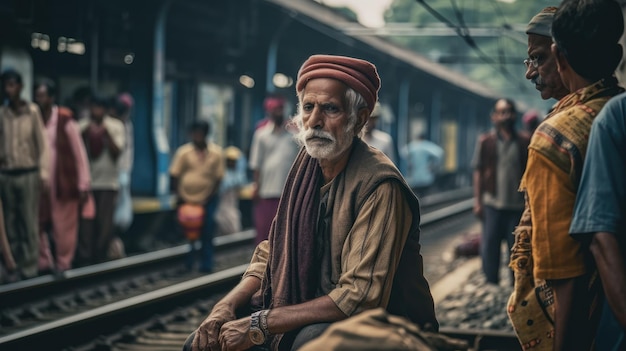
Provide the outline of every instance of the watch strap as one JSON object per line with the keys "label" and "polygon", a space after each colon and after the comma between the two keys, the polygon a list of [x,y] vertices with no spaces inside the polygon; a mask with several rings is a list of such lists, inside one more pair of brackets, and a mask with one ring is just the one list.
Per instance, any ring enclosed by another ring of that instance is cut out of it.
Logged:
{"label": "watch strap", "polygon": [[262,330],[266,338],[270,335],[271,335],[268,328],[268,323],[267,321],[268,315],[270,311],[269,309],[265,310],[260,311],[259,318],[260,329]]}
{"label": "watch strap", "polygon": [[253,313],[252,312],[251,317],[250,323],[251,328],[259,328],[260,330],[260,315],[262,311],[258,311]]}

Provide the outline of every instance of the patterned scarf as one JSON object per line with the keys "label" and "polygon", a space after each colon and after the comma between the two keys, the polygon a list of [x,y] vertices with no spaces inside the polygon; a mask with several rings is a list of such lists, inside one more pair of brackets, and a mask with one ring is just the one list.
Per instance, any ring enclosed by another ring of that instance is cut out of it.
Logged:
{"label": "patterned scarf", "polygon": [[[315,298],[319,283],[319,258],[317,254],[315,235],[318,214],[321,171],[317,160],[310,157],[303,147],[294,162],[286,181],[277,212],[270,229],[269,238],[270,249],[268,263],[265,277],[262,283],[263,299],[263,308],[272,308],[302,303]],[[269,345],[276,351],[284,335],[270,335]]]}

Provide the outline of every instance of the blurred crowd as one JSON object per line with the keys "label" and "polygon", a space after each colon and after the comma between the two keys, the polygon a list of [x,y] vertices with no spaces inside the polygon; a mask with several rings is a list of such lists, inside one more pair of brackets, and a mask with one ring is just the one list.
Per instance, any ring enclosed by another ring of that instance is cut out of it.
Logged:
{"label": "blurred crowd", "polygon": [[126,93],[105,97],[86,87],[77,88],[67,106],[58,105],[58,89],[52,80],[44,79],[34,82],[33,103],[22,98],[23,78],[19,72],[9,69],[2,73],[2,105],[0,109],[0,247],[3,260],[0,269],[0,282],[13,282],[43,274],[62,275],[69,268],[102,262],[126,255],[119,235],[130,227],[133,215],[130,193],[130,174],[133,162],[133,131],[130,117],[134,102],[132,96]]}

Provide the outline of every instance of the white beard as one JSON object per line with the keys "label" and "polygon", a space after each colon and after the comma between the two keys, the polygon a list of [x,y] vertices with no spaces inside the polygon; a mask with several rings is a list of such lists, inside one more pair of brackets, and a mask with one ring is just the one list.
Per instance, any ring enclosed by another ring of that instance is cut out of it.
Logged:
{"label": "white beard", "polygon": [[[355,125],[351,124],[346,127],[344,134],[338,138],[333,137],[330,133],[320,130],[310,129],[301,131],[297,136],[299,142],[305,146],[307,152],[312,158],[319,159],[333,159],[337,157],[351,146],[353,137],[352,132]],[[309,139],[313,137],[322,138],[325,140],[315,139]]]}

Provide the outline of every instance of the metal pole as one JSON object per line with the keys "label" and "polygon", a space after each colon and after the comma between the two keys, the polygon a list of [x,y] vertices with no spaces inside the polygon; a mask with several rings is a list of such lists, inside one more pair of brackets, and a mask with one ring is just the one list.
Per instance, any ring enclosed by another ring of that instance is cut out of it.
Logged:
{"label": "metal pole", "polygon": [[93,13],[94,9],[92,6],[92,12],[91,16],[93,21],[93,28],[91,38],[91,56],[90,79],[91,87],[93,91],[98,91],[98,83],[99,49],[99,22],[97,16]]}
{"label": "metal pole", "polygon": [[266,71],[266,93],[272,93],[275,91],[275,87],[273,83],[273,77],[276,72],[277,58],[278,45],[280,36],[277,32],[272,39],[269,46],[268,53]]}
{"label": "metal pole", "polygon": [[399,96],[398,113],[398,121],[397,126],[398,130],[397,135],[398,155],[398,163],[400,171],[404,174],[406,174],[406,158],[402,156],[401,150],[408,144],[408,136],[407,134],[410,129],[408,117],[410,90],[410,80],[408,77],[404,77],[401,82],[398,95]]}
{"label": "metal pole", "polygon": [[169,162],[169,145],[168,138],[165,132],[164,123],[164,107],[165,45],[165,29],[168,10],[173,0],[165,0],[157,14],[155,26],[154,43],[153,91],[153,116],[152,120],[154,143],[156,153],[155,168],[157,172],[156,187],[156,194],[159,199],[162,210],[170,207],[169,198],[169,176],[168,172]]}
{"label": "metal pole", "polygon": [[276,73],[277,62],[278,48],[282,34],[285,28],[291,21],[291,17],[285,18],[277,29],[275,33],[270,42],[268,52],[266,70],[266,93],[272,93],[275,91],[275,87],[273,83],[273,78]]}
{"label": "metal pole", "polygon": [[441,102],[442,94],[440,89],[435,89],[432,96],[431,111],[431,115],[429,123],[429,132],[430,140],[435,143],[440,145],[441,141]]}

